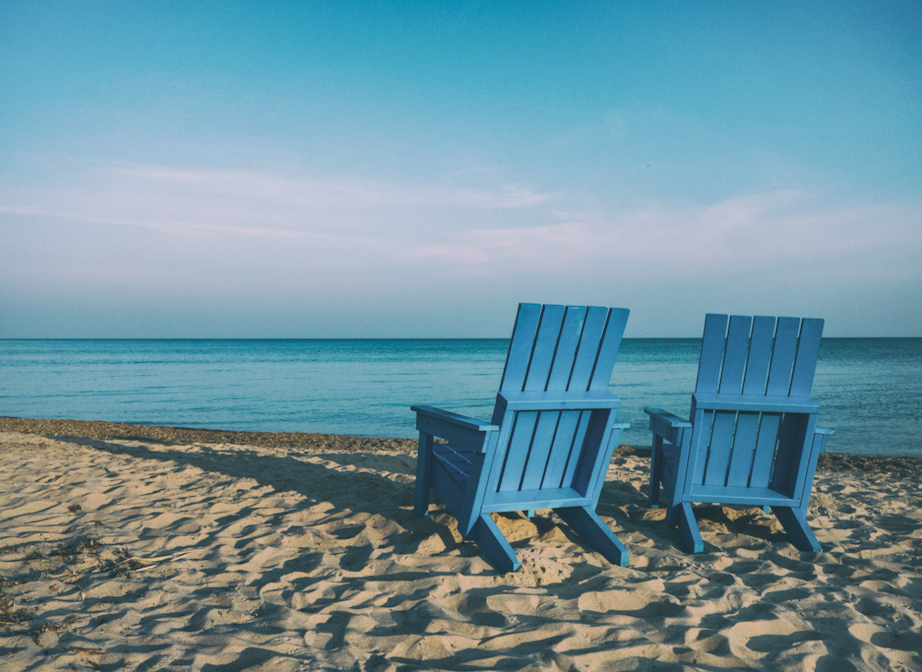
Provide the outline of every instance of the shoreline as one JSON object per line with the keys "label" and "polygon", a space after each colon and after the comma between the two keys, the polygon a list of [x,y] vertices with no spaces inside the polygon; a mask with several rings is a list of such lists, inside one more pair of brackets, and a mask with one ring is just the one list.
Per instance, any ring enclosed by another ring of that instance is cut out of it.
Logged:
{"label": "shoreline", "polygon": [[[415,438],[391,438],[296,432],[258,432],[204,429],[65,419],[35,419],[0,416],[0,432],[18,432],[53,437],[76,437],[100,440],[149,440],[172,444],[213,443],[319,451],[352,451],[385,450],[415,455],[417,443]],[[922,456],[869,456],[843,453],[827,452],[820,455],[817,470],[827,472],[850,471],[872,473],[890,473],[904,477],[922,474]],[[643,458],[650,455],[650,447],[621,445],[616,451],[616,455],[636,455]]]}

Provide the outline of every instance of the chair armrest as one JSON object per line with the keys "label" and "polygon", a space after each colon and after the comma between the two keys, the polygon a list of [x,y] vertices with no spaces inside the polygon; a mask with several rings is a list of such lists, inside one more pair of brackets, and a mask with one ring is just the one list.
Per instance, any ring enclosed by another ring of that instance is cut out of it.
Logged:
{"label": "chair armrest", "polygon": [[479,451],[484,450],[488,444],[487,437],[493,435],[499,431],[499,426],[472,418],[429,406],[411,406],[411,410],[417,413],[416,427],[420,432],[452,441]]}
{"label": "chair armrest", "polygon": [[644,412],[650,416],[650,429],[657,435],[662,437],[671,443],[678,445],[681,434],[683,430],[692,428],[692,423],[659,408],[644,408]]}
{"label": "chair armrest", "polygon": [[477,419],[429,406],[411,406],[411,410],[417,412],[417,420],[421,417],[428,417],[437,420],[448,422],[459,427],[476,431],[498,431],[500,426],[481,421]]}
{"label": "chair armrest", "polygon": [[814,429],[814,444],[819,443],[819,452],[825,452],[826,444],[829,436],[834,435],[835,430],[827,427],[817,425]]}

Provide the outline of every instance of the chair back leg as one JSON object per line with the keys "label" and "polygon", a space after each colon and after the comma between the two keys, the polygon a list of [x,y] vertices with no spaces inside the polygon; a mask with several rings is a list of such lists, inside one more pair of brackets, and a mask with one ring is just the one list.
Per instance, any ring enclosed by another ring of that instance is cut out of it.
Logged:
{"label": "chair back leg", "polygon": [[491,561],[494,566],[502,572],[512,572],[519,568],[521,564],[513,549],[488,513],[481,513],[473,530],[472,537],[477,545]]}
{"label": "chair back leg", "polygon": [[420,517],[428,515],[428,508],[431,477],[433,438],[431,434],[420,433],[417,458],[417,470],[415,486],[414,513]]}
{"label": "chair back leg", "polygon": [[677,507],[678,515],[678,523],[680,532],[687,552],[692,553],[699,553],[703,551],[703,542],[691,504],[687,502],[683,502]]}
{"label": "chair back leg", "polygon": [[553,510],[578,533],[584,542],[594,550],[598,552],[610,562],[621,567],[627,567],[629,563],[629,552],[622,542],[613,534],[609,528],[590,507],[567,507]]}

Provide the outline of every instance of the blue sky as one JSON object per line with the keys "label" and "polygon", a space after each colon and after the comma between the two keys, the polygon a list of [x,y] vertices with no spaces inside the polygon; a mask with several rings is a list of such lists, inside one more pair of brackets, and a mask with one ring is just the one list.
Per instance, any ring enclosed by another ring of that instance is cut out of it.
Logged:
{"label": "blue sky", "polygon": [[922,336],[922,5],[918,2],[351,3],[347,2],[35,2],[4,0],[0,16],[0,337],[507,337],[518,301],[630,307],[628,337],[699,336],[705,312],[825,317],[827,336]]}

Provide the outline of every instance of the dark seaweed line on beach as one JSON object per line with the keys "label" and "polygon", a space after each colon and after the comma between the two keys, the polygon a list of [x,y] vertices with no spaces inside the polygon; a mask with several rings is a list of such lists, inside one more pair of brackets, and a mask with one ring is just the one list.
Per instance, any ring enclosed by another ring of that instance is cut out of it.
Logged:
{"label": "dark seaweed line on beach", "polygon": [[[102,440],[152,440],[164,444],[221,443],[262,447],[273,447],[304,450],[349,451],[386,450],[415,454],[416,443],[414,439],[381,438],[294,432],[245,432],[127,424],[101,421],[85,421],[62,419],[31,419],[8,417],[0,417],[0,430],[42,435],[50,437],[78,437]],[[922,473],[922,457],[872,457],[847,454],[827,453],[820,456],[818,470],[827,471],[887,472],[900,477],[913,477]],[[622,446],[617,451],[622,454],[650,455],[650,448]]]}
{"label": "dark seaweed line on beach", "polygon": [[223,443],[261,447],[276,447],[303,450],[335,450],[340,451],[389,450],[409,453],[415,452],[416,440],[406,439],[358,437],[341,435],[292,432],[271,433],[267,432],[246,432],[127,424],[101,421],[84,421],[60,419],[30,419],[7,417],[0,417],[0,431],[11,431],[55,437],[77,437],[101,440],[152,440],[163,444]]}

